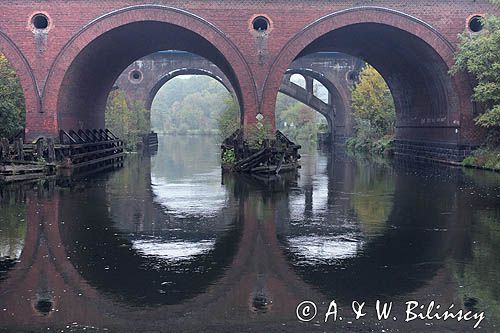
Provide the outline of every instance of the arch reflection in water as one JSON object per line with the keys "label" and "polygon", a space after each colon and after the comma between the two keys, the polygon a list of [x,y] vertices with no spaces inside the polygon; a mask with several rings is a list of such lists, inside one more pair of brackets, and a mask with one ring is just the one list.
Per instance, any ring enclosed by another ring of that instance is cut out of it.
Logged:
{"label": "arch reflection in water", "polygon": [[[393,168],[382,161],[377,163],[343,157],[319,156],[315,160],[315,164],[303,168],[300,189],[290,194],[290,217],[278,234],[290,265],[305,281],[325,293],[346,301],[358,298],[373,300],[385,296],[398,296],[417,289],[426,283],[444,263],[444,258],[451,237],[450,233],[443,232],[452,221],[451,217],[440,213],[454,205],[451,185],[424,181],[414,176],[394,172]],[[439,202],[434,202],[426,193],[433,193],[443,199]]]}
{"label": "arch reflection in water", "polygon": [[[46,328],[63,329],[68,323],[79,322],[116,332],[136,330],[201,331],[207,327],[227,327],[234,331],[250,330],[282,331],[284,322],[289,332],[304,332],[304,326],[296,321],[295,308],[301,300],[309,299],[325,305],[334,297],[341,308],[348,308],[351,301],[357,299],[373,304],[374,298],[389,299],[400,305],[410,298],[423,303],[434,299],[442,304],[454,303],[456,308],[486,310],[485,330],[494,331],[497,322],[498,282],[498,178],[486,179],[444,167],[427,168],[420,165],[388,164],[340,155],[319,155],[304,156],[303,168],[298,178],[281,176],[273,181],[248,177],[224,177],[225,204],[214,210],[216,217],[202,217],[182,210],[183,205],[166,208],[156,201],[148,174],[164,176],[166,182],[176,182],[188,174],[183,172],[149,170],[150,157],[130,156],[127,166],[118,172],[101,176],[47,193],[29,193],[27,215],[28,232],[21,260],[0,284],[0,313],[0,323],[10,331]],[[341,331],[378,327],[378,320],[367,317],[350,325],[336,322]],[[467,324],[448,321],[433,323],[433,331],[467,331]],[[421,331],[420,323],[412,327],[402,321],[389,321],[387,329]],[[211,161],[196,163],[191,175],[211,174]],[[312,331],[324,331],[326,326],[310,326]],[[175,254],[180,247],[186,250],[181,257]],[[200,139],[198,143],[206,148],[206,141]],[[176,157],[179,166],[186,162]]]}
{"label": "arch reflection in water", "polygon": [[[150,160],[146,157],[136,161],[131,157],[125,168],[114,174],[106,181],[98,182],[81,192],[63,196],[62,206],[62,219],[67,222],[61,226],[61,233],[72,262],[85,279],[100,290],[125,303],[138,306],[168,304],[178,304],[201,293],[218,279],[229,264],[236,250],[241,231],[236,212],[237,204],[229,197],[221,184],[220,173],[216,176],[209,164],[192,171],[190,184],[184,174],[163,174],[161,169],[150,169]],[[210,200],[210,206],[204,197],[208,190],[220,198],[219,205]],[[177,155],[171,150],[168,158],[180,164],[188,163],[177,159],[190,154]],[[161,152],[153,158],[153,164],[166,156]],[[207,204],[206,215],[202,209],[203,204]],[[175,142],[170,142],[174,148],[180,145]],[[83,212],[76,216],[71,213],[76,211]],[[166,161],[167,167],[172,167],[171,162]],[[163,186],[169,188],[165,193]]]}

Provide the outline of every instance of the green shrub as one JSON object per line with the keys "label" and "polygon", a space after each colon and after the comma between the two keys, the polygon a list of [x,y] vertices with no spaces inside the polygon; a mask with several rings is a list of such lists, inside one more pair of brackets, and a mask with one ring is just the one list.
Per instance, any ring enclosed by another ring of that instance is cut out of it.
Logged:
{"label": "green shrub", "polygon": [[236,163],[236,158],[235,154],[234,149],[230,148],[232,149],[228,149],[223,152],[222,160],[223,164],[230,165],[234,165],[235,161]]}
{"label": "green shrub", "polygon": [[262,148],[265,141],[272,138],[273,135],[272,130],[272,126],[267,121],[263,120],[262,121],[258,121],[253,125],[249,128],[247,135],[247,142],[250,147],[254,149],[258,149]]}

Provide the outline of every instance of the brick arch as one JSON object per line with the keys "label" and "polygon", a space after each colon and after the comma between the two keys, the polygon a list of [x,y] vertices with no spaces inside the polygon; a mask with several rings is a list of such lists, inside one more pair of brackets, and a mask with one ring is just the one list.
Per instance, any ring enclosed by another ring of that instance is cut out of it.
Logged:
{"label": "brick arch", "polygon": [[31,134],[29,130],[35,127],[40,117],[39,112],[41,109],[41,101],[37,84],[37,82],[31,67],[24,55],[21,51],[8,35],[1,31],[0,32],[0,53],[4,54],[7,59],[16,72],[18,79],[23,91],[25,103],[26,117],[26,136],[29,138]]}
{"label": "brick arch", "polygon": [[277,91],[282,77],[291,62],[297,58],[311,53],[323,51],[336,51],[359,57],[377,68],[387,82],[395,99],[398,117],[397,126],[397,137],[417,141],[434,141],[458,143],[466,136],[462,132],[460,137],[455,134],[455,129],[465,125],[464,132],[470,131],[468,122],[473,116],[471,111],[473,107],[470,98],[470,85],[463,76],[450,77],[448,71],[453,63],[455,48],[446,38],[430,25],[414,17],[398,11],[379,7],[357,7],[329,14],[309,24],[290,39],[277,56],[266,79],[262,107],[264,113],[272,114]]}
{"label": "brick arch", "polygon": [[185,75],[201,75],[210,77],[214,79],[224,86],[227,91],[233,95],[235,94],[229,82],[225,82],[224,78],[221,77],[205,69],[195,68],[182,68],[170,72],[162,77],[159,81],[155,83],[150,92],[145,102],[145,106],[147,110],[151,110],[152,104],[156,95],[163,85],[164,85],[169,81],[178,76]]}
{"label": "brick arch", "polygon": [[146,55],[157,51],[173,49],[190,52],[202,56],[216,64],[228,78],[236,93],[242,110],[257,109],[257,92],[248,66],[238,48],[216,27],[200,17],[183,10],[159,5],[138,5],[120,9],[104,15],[87,24],[69,41],[58,55],[49,72],[47,83],[43,90],[43,108],[54,123],[51,129],[53,133],[62,128],[97,127],[104,125],[104,107],[107,96],[119,74],[132,62]]}

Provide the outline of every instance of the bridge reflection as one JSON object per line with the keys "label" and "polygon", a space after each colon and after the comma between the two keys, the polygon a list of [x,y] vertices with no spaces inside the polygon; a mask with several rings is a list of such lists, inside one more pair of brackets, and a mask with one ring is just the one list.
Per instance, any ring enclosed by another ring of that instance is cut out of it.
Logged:
{"label": "bridge reflection", "polygon": [[[435,171],[404,165],[367,165],[364,161],[343,156],[320,156],[316,159],[304,156],[304,169],[299,177],[289,176],[270,181],[248,177],[215,176],[210,167],[193,170],[193,174],[204,174],[205,184],[218,179],[224,200],[209,209],[207,217],[185,205],[168,205],[170,196],[163,196],[161,187],[151,186],[150,179],[163,179],[159,168],[152,167],[149,158],[128,159],[129,166],[111,175],[102,175],[84,183],[72,183],[69,188],[50,184],[2,192],[2,203],[19,202],[19,212],[2,216],[1,228],[22,234],[23,227],[12,226],[12,221],[17,221],[27,229],[19,262],[2,260],[3,280],[0,284],[0,321],[12,328],[32,329],[39,327],[62,328],[66,325],[106,328],[119,331],[168,327],[172,331],[228,325],[236,329],[246,327],[278,329],[285,323],[289,331],[301,331],[305,328],[295,320],[295,307],[303,299],[313,299],[324,308],[333,297],[346,309],[354,298],[374,303],[376,299],[406,299],[427,300],[430,294],[442,303],[460,303],[465,307],[471,304],[470,297],[455,293],[456,272],[468,258],[476,256],[468,248],[473,240],[463,229],[468,222],[477,220],[465,207],[472,203],[478,207],[488,206],[494,198],[487,199],[490,187],[476,184],[466,175],[458,174],[455,181],[444,179]],[[485,201],[479,202],[459,190],[457,183],[467,184],[484,193]],[[19,241],[10,246],[2,245],[2,256],[19,254]],[[195,204],[207,193],[193,187],[192,200]],[[365,320],[351,325],[373,324],[375,319],[369,316]],[[455,324],[449,322],[436,325],[437,331]],[[487,299],[481,299],[482,307],[493,303]],[[404,323],[395,322],[386,324],[401,328]],[[311,330],[324,330],[325,326],[311,326]],[[22,237],[16,235],[8,238],[21,241]],[[20,219],[24,208],[27,220]],[[491,287],[486,280],[483,288]]]}

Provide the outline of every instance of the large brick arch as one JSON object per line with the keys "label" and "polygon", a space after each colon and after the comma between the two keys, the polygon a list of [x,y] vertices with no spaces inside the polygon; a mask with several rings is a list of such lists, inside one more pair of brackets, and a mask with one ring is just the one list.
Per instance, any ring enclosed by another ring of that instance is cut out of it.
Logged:
{"label": "large brick arch", "polygon": [[37,85],[36,80],[31,67],[22,52],[7,34],[1,31],[0,32],[0,53],[4,54],[7,59],[16,72],[19,81],[23,91],[25,101],[26,117],[26,133],[29,138],[30,128],[40,120],[39,112],[41,108],[41,102]]}
{"label": "large brick arch", "polygon": [[[297,58],[317,51],[337,51],[359,57],[374,66],[380,72],[387,82],[395,99],[398,119],[397,138],[408,140],[442,142],[458,144],[477,140],[471,121],[473,117],[473,106],[470,100],[470,83],[462,76],[450,77],[448,72],[453,63],[455,48],[442,34],[430,25],[417,18],[395,10],[385,8],[368,6],[348,9],[332,13],[310,23],[288,41],[277,56],[265,81],[264,95],[261,107],[265,114],[272,114],[278,89],[283,75],[292,61]],[[456,129],[461,132],[457,136]]]}
{"label": "large brick arch", "polygon": [[170,72],[166,75],[161,78],[158,82],[156,82],[150,91],[145,102],[145,107],[147,110],[151,110],[152,104],[158,92],[164,84],[178,76],[187,75],[201,75],[210,77],[214,79],[224,86],[224,87],[229,93],[234,94],[234,92],[229,82],[226,82],[225,79],[208,70],[199,68],[182,68]]}
{"label": "large brick arch", "polygon": [[87,127],[104,127],[104,109],[107,96],[117,78],[124,69],[134,61],[148,54],[162,50],[180,50],[197,54],[211,61],[221,69],[231,82],[243,111],[257,108],[257,94],[250,70],[238,48],[216,27],[200,17],[183,10],[157,5],[140,5],[123,8],[106,14],[87,24],[69,41],[58,55],[49,73],[47,83],[43,90],[43,109],[56,125],[52,127],[53,135],[58,129]]}

